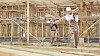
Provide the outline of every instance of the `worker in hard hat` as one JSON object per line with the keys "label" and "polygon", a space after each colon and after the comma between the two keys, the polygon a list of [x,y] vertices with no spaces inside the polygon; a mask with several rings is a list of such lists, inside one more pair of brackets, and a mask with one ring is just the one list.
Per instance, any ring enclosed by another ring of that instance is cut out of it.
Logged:
{"label": "worker in hard hat", "polygon": [[68,32],[70,37],[70,43],[71,47],[77,48],[78,42],[79,37],[78,39],[79,28],[78,23],[79,19],[77,14],[73,13],[79,9],[77,7],[76,9],[72,11],[70,7],[67,7],[66,10],[66,15],[58,20],[56,21],[55,22],[55,23],[59,22],[64,19],[69,23],[69,28]]}
{"label": "worker in hard hat", "polygon": [[57,37],[57,27],[58,29],[57,24],[54,24],[53,20],[50,20],[50,25],[51,35],[52,39],[51,37],[51,43],[52,45],[55,44],[55,40]]}
{"label": "worker in hard hat", "polygon": [[66,8],[67,15],[65,17],[69,24],[69,31],[68,32],[71,38],[70,37],[70,41],[71,47],[73,47],[77,48],[78,42],[78,38],[79,40],[78,36],[79,32],[78,20],[79,21],[78,15],[73,13],[72,11],[71,13],[71,8],[69,7]]}

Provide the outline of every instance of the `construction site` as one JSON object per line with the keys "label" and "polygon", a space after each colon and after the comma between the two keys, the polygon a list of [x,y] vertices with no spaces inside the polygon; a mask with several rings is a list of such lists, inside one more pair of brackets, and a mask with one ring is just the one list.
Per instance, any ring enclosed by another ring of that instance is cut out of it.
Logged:
{"label": "construction site", "polygon": [[[68,56],[66,55],[73,56],[100,56],[100,0],[0,0],[0,56]],[[79,23],[78,21],[79,27],[79,40],[78,47],[76,48],[71,48],[70,45],[70,37],[68,32],[69,26],[68,22],[67,22],[64,20],[60,21],[62,22],[57,23],[58,26],[57,33],[56,43],[53,47],[50,43],[51,40],[50,23],[47,23],[47,21],[54,20],[54,21],[58,20],[66,15],[66,7],[70,7],[73,11],[76,7],[77,8],[79,9],[77,13],[79,17]]]}

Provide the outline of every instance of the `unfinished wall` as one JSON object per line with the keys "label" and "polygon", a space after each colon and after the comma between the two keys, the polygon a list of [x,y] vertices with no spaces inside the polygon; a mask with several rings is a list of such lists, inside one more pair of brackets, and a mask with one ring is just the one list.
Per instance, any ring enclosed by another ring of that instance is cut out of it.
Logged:
{"label": "unfinished wall", "polygon": [[[46,24],[45,21],[48,20],[53,19],[55,20],[60,18],[61,17],[65,15],[65,13],[64,13],[67,6],[54,6],[48,7],[50,6],[46,7],[48,6],[42,7],[40,7],[36,5],[30,4],[30,29],[29,29],[32,34],[37,37],[41,37],[42,35],[42,21],[40,20],[42,16],[45,17],[44,24],[43,34],[45,34],[42,36],[46,37],[50,37],[50,33],[49,24]],[[24,28],[26,29],[26,12],[27,14],[26,9],[27,9],[26,5],[17,5],[15,6],[1,6],[0,9],[0,18],[3,19],[12,19],[16,21],[18,23]],[[90,18],[86,16],[93,16],[93,14],[95,14],[96,12],[97,16],[100,11],[100,6],[96,5],[92,5],[92,6],[89,5],[85,5],[83,10],[81,10],[79,11],[80,23],[79,21],[80,29],[80,34],[82,33],[96,21],[99,19],[97,18]],[[4,21],[0,21],[0,36],[2,37],[6,37],[11,36],[11,21],[7,21],[8,20]],[[68,23],[64,21],[58,24],[58,28],[59,26],[58,31],[58,37],[67,37],[68,35]],[[14,32],[13,33],[13,37],[25,37],[26,35],[25,31],[22,29],[17,25],[13,23],[13,28]],[[97,32],[98,34],[98,24],[95,25],[95,26],[81,36],[82,37],[96,37],[98,36]],[[72,9],[74,9],[77,7],[75,6],[71,6]],[[76,6],[79,7],[80,9],[80,6]]]}

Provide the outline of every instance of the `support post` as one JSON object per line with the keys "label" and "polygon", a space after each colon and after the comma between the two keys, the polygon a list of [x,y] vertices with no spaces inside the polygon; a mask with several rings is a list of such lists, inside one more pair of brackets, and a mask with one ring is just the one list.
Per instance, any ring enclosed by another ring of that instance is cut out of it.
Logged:
{"label": "support post", "polygon": [[43,33],[44,35],[43,27],[43,23],[44,17],[42,17],[42,45],[43,43]]}
{"label": "support post", "polygon": [[64,23],[63,25],[63,39],[64,37]]}
{"label": "support post", "polygon": [[18,25],[18,38],[20,35],[20,27]]}
{"label": "support post", "polygon": [[13,22],[11,20],[11,44],[12,44],[13,32]]}
{"label": "support post", "polygon": [[88,47],[90,42],[89,41],[89,36],[88,36],[87,41],[88,43]]}
{"label": "support post", "polygon": [[[100,26],[99,28],[99,47],[100,45]],[[100,19],[99,21],[99,27],[100,25]]]}
{"label": "support post", "polygon": [[29,0],[27,0],[27,43],[29,43]]}

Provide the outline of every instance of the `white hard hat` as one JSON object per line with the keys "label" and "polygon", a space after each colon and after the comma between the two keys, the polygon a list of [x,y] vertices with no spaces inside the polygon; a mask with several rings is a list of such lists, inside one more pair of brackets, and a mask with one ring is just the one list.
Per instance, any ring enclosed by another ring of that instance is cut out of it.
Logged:
{"label": "white hard hat", "polygon": [[70,11],[72,9],[70,7],[66,7],[66,11]]}
{"label": "white hard hat", "polygon": [[50,20],[51,23],[53,20]]}

